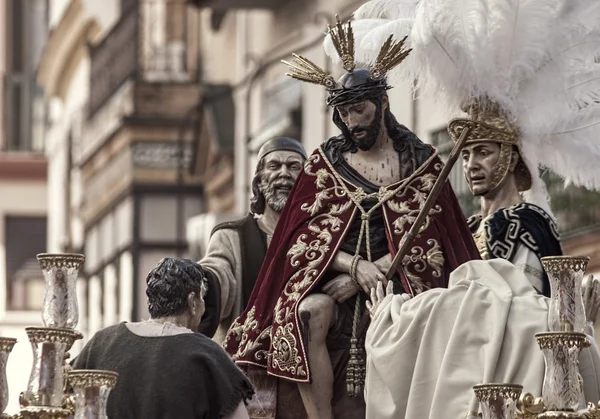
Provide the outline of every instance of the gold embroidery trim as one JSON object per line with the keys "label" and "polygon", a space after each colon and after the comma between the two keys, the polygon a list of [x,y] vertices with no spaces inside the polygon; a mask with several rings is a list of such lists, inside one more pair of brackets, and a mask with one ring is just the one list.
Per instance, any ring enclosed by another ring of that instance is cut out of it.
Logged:
{"label": "gold embroidery trim", "polygon": [[516,265],[516,267],[526,274],[532,275],[533,276],[537,279],[542,280],[543,278],[543,271],[540,270],[527,264],[519,264],[521,265]]}
{"label": "gold embroidery trim", "polygon": [[483,260],[488,260],[489,256],[487,248],[487,240],[486,235],[484,230],[481,231],[473,234],[473,238],[477,248]]}
{"label": "gold embroidery trim", "polygon": [[[237,352],[231,357],[235,361],[241,357],[245,357],[250,352],[261,346],[260,342],[270,335],[272,327],[270,326],[266,328],[253,340],[249,338],[249,332],[254,331],[258,328],[258,322],[255,318],[256,306],[253,306],[248,313],[243,324],[238,322],[239,317],[234,321],[229,330],[227,335],[229,340],[233,336],[239,343]],[[257,361],[260,361],[267,358],[267,351],[263,350],[256,352],[254,356]]]}

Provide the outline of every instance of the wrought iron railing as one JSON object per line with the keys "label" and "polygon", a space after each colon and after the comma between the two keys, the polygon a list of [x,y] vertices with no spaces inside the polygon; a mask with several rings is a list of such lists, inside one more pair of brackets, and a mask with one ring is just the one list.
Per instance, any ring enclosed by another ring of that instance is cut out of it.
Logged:
{"label": "wrought iron railing", "polygon": [[113,95],[124,82],[135,76],[138,66],[137,54],[138,48],[138,23],[139,11],[137,7],[129,7],[120,18],[116,24],[99,44],[90,47],[91,69],[91,86],[89,102],[89,113],[93,114],[104,105],[109,98]]}
{"label": "wrought iron railing", "polygon": [[149,82],[173,82],[188,81],[190,77],[187,66],[187,27],[186,4],[181,0],[131,0],[124,3],[121,17],[100,43],[90,47],[91,65],[91,88],[89,104],[89,113],[93,114],[104,105],[109,98],[129,79],[143,80]]}

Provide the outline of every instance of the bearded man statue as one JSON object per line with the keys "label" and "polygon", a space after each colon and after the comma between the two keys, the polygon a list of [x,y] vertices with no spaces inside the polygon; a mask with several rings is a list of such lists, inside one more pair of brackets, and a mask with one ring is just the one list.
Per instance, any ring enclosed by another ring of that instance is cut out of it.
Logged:
{"label": "bearded man statue", "polygon": [[241,219],[220,224],[213,229],[206,254],[200,263],[206,269],[209,282],[216,295],[210,300],[219,302],[220,307],[207,307],[208,317],[203,323],[202,331],[219,343],[223,342],[227,330],[235,318],[240,315],[246,306],[253,289],[274,231],[291,190],[307,156],[304,148],[300,142],[295,139],[279,136],[268,141],[259,149],[257,165],[252,183],[252,194],[250,212]]}
{"label": "bearded man statue", "polygon": [[[327,104],[333,108],[333,120],[342,133],[328,140],[307,159],[282,213],[254,290],[245,311],[231,326],[223,346],[238,364],[286,382],[297,383],[306,413],[303,417],[329,419],[334,417],[364,418],[365,406],[362,394],[364,378],[364,334],[368,320],[365,310],[366,293],[380,281],[384,281],[400,242],[413,224],[444,165],[434,149],[420,141],[414,133],[397,122],[390,109],[386,71],[403,60],[408,53],[399,42],[391,42],[382,48],[382,57],[369,68],[355,68],[353,34],[350,23],[343,25],[339,22],[329,34],[336,44],[346,72],[338,82],[304,57],[295,56],[290,75],[301,80],[324,85],[329,93]],[[428,289],[447,286],[449,273],[462,263],[479,256],[451,186],[446,183],[417,238],[393,279],[396,291],[417,294]],[[283,417],[298,406],[277,406],[276,417]]]}

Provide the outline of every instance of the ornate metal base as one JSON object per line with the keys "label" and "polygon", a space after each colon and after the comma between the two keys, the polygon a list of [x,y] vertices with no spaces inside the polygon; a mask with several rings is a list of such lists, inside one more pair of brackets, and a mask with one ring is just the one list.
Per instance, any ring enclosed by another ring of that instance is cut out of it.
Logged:
{"label": "ornate metal base", "polygon": [[570,419],[581,418],[580,414],[577,412],[568,412],[552,411],[550,412],[545,412],[538,415],[538,419]]}
{"label": "ornate metal base", "polygon": [[52,407],[29,406],[23,409],[22,409],[18,417],[24,419],[67,419],[72,413],[62,408]]}
{"label": "ornate metal base", "polygon": [[571,412],[551,411],[540,413],[539,415],[527,416],[520,416],[527,419],[531,418],[534,419],[600,419],[600,410],[592,405],[589,405],[587,409],[576,412]]}

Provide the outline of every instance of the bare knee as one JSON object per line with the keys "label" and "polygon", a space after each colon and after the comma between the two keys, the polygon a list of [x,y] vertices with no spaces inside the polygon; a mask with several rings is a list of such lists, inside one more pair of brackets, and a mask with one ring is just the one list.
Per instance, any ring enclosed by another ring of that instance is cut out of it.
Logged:
{"label": "bare knee", "polygon": [[325,294],[312,294],[303,299],[303,300],[299,305],[299,312],[309,321],[304,325],[309,328],[309,332],[311,337],[311,341],[318,340],[325,340],[328,331],[335,319],[335,301],[329,296]]}

